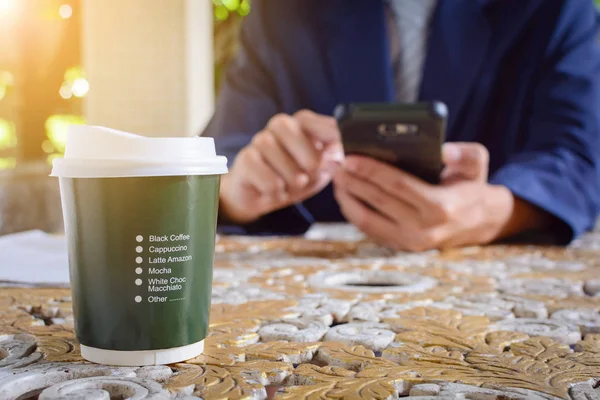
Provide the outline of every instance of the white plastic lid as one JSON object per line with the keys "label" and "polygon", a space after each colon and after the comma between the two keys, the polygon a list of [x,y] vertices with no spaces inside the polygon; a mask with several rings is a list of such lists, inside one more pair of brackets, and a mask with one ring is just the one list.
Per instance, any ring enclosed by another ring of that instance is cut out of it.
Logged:
{"label": "white plastic lid", "polygon": [[151,138],[97,126],[75,125],[69,127],[64,158],[55,159],[51,176],[77,178],[127,177],[158,176],[215,175],[227,173],[227,161],[225,157],[217,156],[213,138],[199,137]]}

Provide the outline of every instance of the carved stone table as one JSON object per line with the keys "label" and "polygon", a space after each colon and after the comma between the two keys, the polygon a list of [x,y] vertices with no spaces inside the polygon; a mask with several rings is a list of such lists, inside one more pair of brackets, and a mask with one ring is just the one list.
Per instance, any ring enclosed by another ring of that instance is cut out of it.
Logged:
{"label": "carved stone table", "polygon": [[183,364],[156,367],[130,368],[104,366],[83,362],[73,333],[70,294],[67,289],[41,289],[0,288],[0,399],[213,399],[323,399],[384,399],[395,398],[436,399],[600,399],[600,234],[591,234],[567,249],[547,247],[517,246],[474,247],[440,253],[394,254],[364,241],[326,241],[298,239],[220,238],[217,245],[210,333],[204,354]]}

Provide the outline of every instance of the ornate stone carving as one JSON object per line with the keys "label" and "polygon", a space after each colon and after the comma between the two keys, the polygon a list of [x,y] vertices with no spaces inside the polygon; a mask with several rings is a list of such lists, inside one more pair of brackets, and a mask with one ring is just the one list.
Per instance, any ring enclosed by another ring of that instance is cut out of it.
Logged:
{"label": "ornate stone carving", "polygon": [[235,305],[239,305],[255,301],[283,300],[287,297],[284,294],[271,292],[263,288],[250,286],[236,287],[221,287],[217,286],[213,288],[212,300],[212,304],[220,304],[222,303]]}
{"label": "ornate stone carving", "polygon": [[572,353],[569,346],[546,337],[539,336],[537,337],[529,338],[525,340],[512,344],[510,349],[512,354],[519,356],[527,356],[540,361],[546,362],[552,359],[562,358]]}
{"label": "ornate stone carving", "polygon": [[550,318],[572,325],[579,326],[582,335],[584,336],[591,333],[600,333],[600,313],[594,310],[586,309],[565,309],[554,312]]}
{"label": "ornate stone carving", "polygon": [[587,281],[586,281],[584,285],[584,291],[587,295],[594,296],[600,296],[600,279],[591,279]]}
{"label": "ornate stone carving", "polygon": [[235,323],[240,321],[244,321],[257,319],[265,321],[272,321],[284,318],[293,318],[298,316],[298,312],[288,311],[298,303],[294,300],[282,300],[280,301],[256,301],[238,305],[221,304],[217,304],[211,307],[211,317],[210,324],[211,328],[217,327],[221,325]]}
{"label": "ornate stone carving", "polygon": [[322,322],[325,326],[329,326],[333,324],[334,318],[331,312],[324,308],[317,308],[310,306],[298,306],[290,308],[290,311],[297,312],[299,315],[300,319],[307,320],[316,320]]}
{"label": "ornate stone carving", "polygon": [[35,339],[33,336],[26,334],[17,334],[13,335],[0,335],[0,377],[3,371],[29,365],[36,362],[41,359],[42,355],[38,352],[34,352],[36,346]]}
{"label": "ornate stone carving", "polygon": [[520,332],[498,331],[488,333],[485,337],[485,344],[492,352],[496,352],[500,353],[504,351],[508,348],[514,351],[515,347],[520,343],[528,340],[529,336],[525,334]]}
{"label": "ornate stone carving", "polygon": [[291,374],[293,370],[293,366],[287,363],[263,360],[250,360],[227,368],[235,376],[239,376],[241,377],[249,382],[258,382],[265,386],[282,384]]}
{"label": "ornate stone carving", "polygon": [[[245,354],[242,350],[235,346],[228,346],[220,342],[220,338],[215,336],[205,339],[205,348],[202,354],[185,362],[191,364],[223,366],[232,366],[237,363],[245,361]],[[257,337],[254,342],[258,341],[258,334],[253,334]]]}
{"label": "ornate stone carving", "polygon": [[353,300],[349,300],[330,298],[324,298],[320,304],[320,308],[330,313],[334,318],[334,322],[339,322],[343,321],[346,316],[349,312],[351,307],[357,302]]}
{"label": "ornate stone carving", "polygon": [[94,377],[71,380],[54,385],[42,391],[38,400],[59,400],[67,398],[95,399],[132,398],[143,400],[167,400],[171,399],[169,391],[162,388],[162,385],[151,380],[145,380],[136,378],[116,377]]}
{"label": "ornate stone carving", "polygon": [[578,326],[556,320],[549,320],[526,318],[521,318],[517,319],[510,319],[497,322],[494,326],[494,329],[521,332],[525,333],[531,336],[545,336],[562,343],[569,345],[574,344],[581,340],[581,333]]}
{"label": "ornate stone carving", "polygon": [[583,282],[575,282],[554,278],[523,278],[521,279],[507,279],[500,282],[499,286],[499,290],[503,293],[515,295],[545,295],[560,299],[572,296],[583,296]]}
{"label": "ornate stone carving", "polygon": [[381,351],[391,344],[395,337],[395,333],[386,324],[374,323],[351,323],[338,325],[329,329],[325,336],[325,341],[340,342],[350,346],[360,345],[375,351]]}
{"label": "ornate stone carving", "polygon": [[489,301],[485,302],[472,301],[467,299],[462,299],[451,296],[452,297],[447,298],[445,303],[434,303],[428,307],[439,307],[438,304],[443,306],[443,308],[451,308],[465,315],[478,316],[484,316],[493,321],[514,318],[515,316],[511,310],[504,307],[505,303],[503,300],[495,301],[491,299]]}
{"label": "ornate stone carving", "polygon": [[293,364],[307,363],[311,361],[322,343],[299,343],[277,342],[270,342],[252,345],[244,348],[245,355],[247,360],[265,360],[280,361]]}
{"label": "ornate stone carving", "polygon": [[395,341],[400,344],[404,342],[417,343],[428,346],[443,346],[449,349],[462,351],[476,348],[484,343],[486,333],[490,330],[489,321],[486,317],[470,316],[465,316],[454,310],[445,310],[422,307],[401,312],[399,318],[383,320],[397,333]]}
{"label": "ornate stone carving", "polygon": [[80,363],[40,363],[42,364],[32,365],[22,368],[14,369],[11,374],[5,375],[0,374],[0,399],[15,399],[32,393],[41,392],[42,390],[67,381],[89,377],[132,378],[136,377],[135,368],[120,368]]}
{"label": "ornate stone carving", "polygon": [[559,260],[553,259],[537,254],[530,255],[529,254],[517,256],[508,258],[503,261],[509,265],[519,265],[529,267],[532,271],[543,272],[551,272],[555,271],[568,272],[580,272],[586,270],[586,265],[584,262],[572,260]]}
{"label": "ornate stone carving", "polygon": [[590,353],[600,353],[600,335],[596,334],[589,334],[585,336],[584,340],[576,344],[575,351],[579,352]]}
{"label": "ornate stone carving", "polygon": [[358,322],[362,321],[371,322],[379,322],[381,319],[381,313],[387,302],[384,300],[375,300],[371,301],[364,301],[357,304],[352,307],[347,314],[344,319],[344,321],[349,322]]}
{"label": "ornate stone carving", "polygon": [[303,398],[307,399],[328,398],[353,399],[372,399],[377,398],[381,399],[396,398],[401,395],[407,394],[409,385],[402,379],[378,371],[360,372],[351,371],[338,367],[320,367],[304,363],[295,370],[290,382],[293,386],[284,388],[277,394],[276,399],[296,399]]}
{"label": "ornate stone carving", "polygon": [[369,367],[384,368],[394,368],[395,364],[388,360],[379,357],[375,357],[375,353],[371,350],[360,345],[354,346],[348,346],[339,342],[325,342],[319,349],[315,360],[321,363],[333,367],[339,367],[353,371],[361,371]]}
{"label": "ornate stone carving", "polygon": [[367,242],[351,242],[328,240],[319,241],[305,240],[294,238],[276,238],[262,242],[262,249],[268,251],[276,252],[276,250],[292,257],[312,257],[321,258],[338,259],[348,257],[356,256],[360,247],[368,247],[375,248],[377,247]]}
{"label": "ornate stone carving", "polygon": [[454,383],[440,383],[436,384],[421,384],[413,386],[410,390],[409,394],[406,398],[411,399],[411,398],[423,400],[425,396],[429,396],[434,399],[444,398],[451,399],[456,399],[467,398],[471,399],[508,400],[557,400],[560,398],[526,389],[504,388],[493,389]]}
{"label": "ornate stone carving", "polygon": [[322,321],[301,319],[292,319],[274,323],[272,323],[264,326],[258,331],[262,341],[267,342],[284,340],[294,342],[318,342],[328,330],[328,326],[321,322]]}
{"label": "ornate stone carving", "polygon": [[549,362],[525,355],[515,355],[510,352],[497,353],[484,348],[471,351],[466,356],[458,351],[448,351],[441,347],[429,347],[425,348],[412,344],[406,343],[399,347],[390,348],[384,351],[383,357],[392,360],[405,368],[394,369],[397,376],[413,381],[420,381],[425,383],[435,381],[461,382],[466,384],[480,386],[484,384],[489,387],[516,387],[541,392],[558,397],[565,397],[572,382],[582,381],[591,378],[600,372],[599,366],[592,366],[588,359],[585,363],[576,357],[576,353],[572,353],[565,357],[551,357]]}
{"label": "ornate stone carving", "polygon": [[544,302],[513,295],[504,295],[500,298],[514,304],[512,310],[514,314],[517,318],[531,318],[546,319],[548,316],[548,310]]}
{"label": "ornate stone carving", "polygon": [[468,275],[491,277],[498,279],[503,279],[512,274],[520,272],[527,272],[531,270],[529,267],[520,267],[509,270],[509,267],[504,262],[495,260],[494,261],[466,260],[458,261],[449,262],[445,265],[448,269],[453,271]]}
{"label": "ornate stone carving", "polygon": [[230,399],[234,400],[241,399],[264,399],[266,396],[266,391],[263,385],[257,382],[249,382],[242,377],[233,374],[228,370],[221,367],[208,365],[198,366],[177,364],[177,371],[169,381],[164,386],[169,391],[180,396],[187,396],[194,395],[206,399]]}
{"label": "ornate stone carving", "polygon": [[443,308],[448,309],[452,307],[449,304],[445,305],[442,303],[437,302],[433,302],[432,300],[427,299],[425,300],[420,300],[405,302],[404,303],[386,302],[383,306],[379,307],[380,311],[378,311],[378,317],[377,321],[393,318],[398,318],[400,313],[414,308],[421,307],[427,307],[431,306],[439,308]]}
{"label": "ornate stone carving", "polygon": [[[362,241],[340,246],[338,242],[303,243],[301,239],[219,238],[210,326],[203,355],[178,365],[141,368],[116,368],[83,363],[73,331],[69,289],[0,288],[0,398],[31,398],[41,393],[52,398],[68,389],[77,393],[121,396],[140,391],[162,396],[167,389],[169,398],[185,399],[198,398],[263,399],[276,390],[273,398],[391,398],[421,395],[432,398],[552,398],[593,399],[597,394],[597,380],[600,376],[600,334],[594,334],[600,309],[600,296],[595,296],[594,282],[599,265],[597,250],[578,248],[500,246],[474,247],[438,253],[394,254]],[[340,276],[344,279],[325,286],[314,279]],[[404,285],[397,288],[386,286],[393,278]],[[150,382],[150,389],[139,382]],[[587,334],[582,341],[579,330]],[[274,329],[280,323],[287,327]]]}
{"label": "ornate stone carving", "polygon": [[137,378],[158,381],[156,382],[164,383],[168,381],[171,377],[173,373],[172,369],[166,366],[147,366],[138,369],[135,371]]}
{"label": "ornate stone carving", "polygon": [[559,310],[566,309],[588,309],[598,311],[600,311],[600,297],[580,296],[573,296],[561,299],[549,296],[529,296],[545,303],[550,315]]}
{"label": "ornate stone carving", "polygon": [[41,336],[36,339],[39,352],[43,354],[44,359],[48,361],[61,362],[77,362],[84,361],[81,355],[79,345],[73,337],[70,338],[58,336]]}
{"label": "ornate stone carving", "polygon": [[600,400],[600,385],[599,387],[600,379],[595,379],[580,383],[574,385],[570,390],[570,395],[572,400]]}
{"label": "ornate stone carving", "polygon": [[[358,298],[354,297],[349,299],[328,297],[325,293],[309,293],[303,295],[298,301],[298,306],[290,308],[290,311],[297,311],[302,317],[310,319],[319,319],[327,325],[331,325],[333,321],[338,322],[342,322],[349,312],[352,306],[358,302]],[[330,316],[334,320],[329,322]]]}

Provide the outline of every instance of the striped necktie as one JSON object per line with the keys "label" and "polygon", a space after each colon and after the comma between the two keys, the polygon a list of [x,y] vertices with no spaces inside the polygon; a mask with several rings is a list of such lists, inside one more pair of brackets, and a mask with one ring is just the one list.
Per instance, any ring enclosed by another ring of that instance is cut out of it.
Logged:
{"label": "striped necktie", "polygon": [[395,77],[395,83],[396,101],[401,102],[417,102],[423,71],[423,67],[427,50],[427,42],[431,18],[437,4],[437,0],[386,0],[387,6],[386,8],[392,66]]}

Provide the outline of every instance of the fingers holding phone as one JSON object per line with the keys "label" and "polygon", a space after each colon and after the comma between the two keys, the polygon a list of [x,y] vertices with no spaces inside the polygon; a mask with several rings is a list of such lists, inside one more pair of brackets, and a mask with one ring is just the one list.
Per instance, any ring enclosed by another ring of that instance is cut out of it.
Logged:
{"label": "fingers holding phone", "polygon": [[342,212],[346,218],[373,239],[387,246],[401,250],[417,251],[461,245],[486,243],[495,239],[504,231],[514,200],[506,188],[487,184],[489,153],[485,147],[477,143],[443,143],[446,123],[446,108],[438,104],[397,104],[393,105],[349,105],[338,108],[338,121],[347,155],[343,169],[335,178],[335,194]]}
{"label": "fingers holding phone", "polygon": [[333,118],[303,110],[293,115],[279,114],[273,117],[262,131],[255,135],[251,143],[240,152],[229,174],[223,178],[221,193],[221,211],[225,217],[235,223],[248,223],[265,214],[303,200],[322,190],[331,180],[343,157],[339,131]]}
{"label": "fingers holding phone", "polygon": [[452,142],[450,143],[445,143],[442,148],[442,157],[445,166],[441,174],[441,179],[442,183],[447,184],[462,180],[468,180],[487,181],[489,164],[489,153],[486,147],[479,143],[469,142]]}

